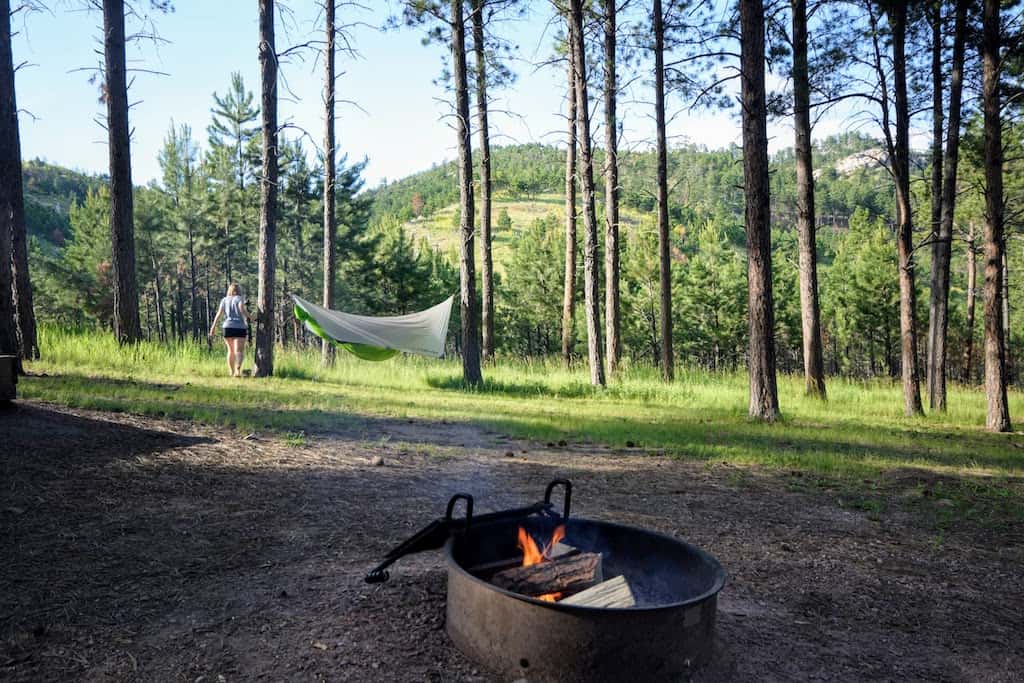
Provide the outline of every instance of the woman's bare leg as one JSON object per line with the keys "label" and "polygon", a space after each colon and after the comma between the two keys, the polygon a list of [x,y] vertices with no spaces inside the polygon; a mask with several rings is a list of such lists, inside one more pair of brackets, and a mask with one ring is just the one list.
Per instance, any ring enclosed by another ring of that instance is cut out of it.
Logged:
{"label": "woman's bare leg", "polygon": [[229,369],[229,375],[234,375],[234,370],[235,358],[234,347],[232,343],[232,338],[226,338],[224,339],[227,349],[227,362]]}
{"label": "woman's bare leg", "polygon": [[236,376],[242,377],[242,367],[244,359],[246,342],[246,338],[240,337],[235,339],[236,345],[235,349],[236,363]]}

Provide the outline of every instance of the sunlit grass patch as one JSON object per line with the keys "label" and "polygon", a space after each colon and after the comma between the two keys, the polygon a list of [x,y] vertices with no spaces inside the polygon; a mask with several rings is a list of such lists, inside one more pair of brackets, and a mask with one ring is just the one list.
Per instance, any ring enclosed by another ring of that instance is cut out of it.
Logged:
{"label": "sunlit grass patch", "polygon": [[[526,362],[504,359],[484,368],[486,383],[481,389],[464,386],[459,361],[403,356],[381,363],[364,362],[341,352],[332,368],[321,366],[319,349],[277,349],[274,378],[228,378],[221,345],[144,343],[120,348],[109,334],[47,328],[40,331],[43,356],[20,387],[22,395],[72,406],[191,420],[248,430],[277,429],[290,444],[301,445],[307,433],[342,429],[357,419],[403,418],[472,423],[517,437],[541,441],[603,444],[617,448],[640,444],[643,452],[693,460],[812,473],[828,480],[844,479],[867,491],[864,480],[878,481],[882,474],[910,470],[942,477],[955,510],[983,500],[986,510],[1021,510],[1024,494],[1024,438],[1021,434],[990,434],[983,429],[985,398],[979,389],[951,386],[948,412],[914,419],[903,416],[901,386],[888,380],[858,381],[830,378],[828,403],[804,396],[802,378],[782,376],[779,381],[782,420],[766,425],[747,419],[747,377],[740,373],[713,374],[682,366],[672,384],[661,382],[655,368],[628,367],[604,389],[591,386],[585,366],[567,369],[556,360]],[[1024,415],[1022,394],[1011,391],[1011,415]],[[886,485],[890,490],[917,486],[893,480]]]}

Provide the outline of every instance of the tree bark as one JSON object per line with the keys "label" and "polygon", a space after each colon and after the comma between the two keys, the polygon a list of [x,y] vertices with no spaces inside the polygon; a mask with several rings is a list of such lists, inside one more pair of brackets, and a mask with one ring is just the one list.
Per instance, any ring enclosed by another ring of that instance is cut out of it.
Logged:
{"label": "tree bark", "polygon": [[1008,247],[1004,228],[1004,237],[1001,276],[1001,285],[1002,289],[1001,298],[1003,316],[1002,320],[1003,338],[1005,353],[1005,375],[1007,386],[1012,385],[1014,376],[1014,370],[1011,342],[1009,291],[1009,278]]}
{"label": "tree bark", "polygon": [[464,381],[469,385],[478,386],[483,382],[480,366],[480,348],[478,334],[474,250],[474,219],[473,168],[471,146],[464,17],[461,0],[451,0],[452,55],[456,100],[456,126],[458,142],[460,202],[460,308],[462,328],[462,352]]}
{"label": "tree bark", "polygon": [[1000,75],[1000,0],[984,0],[982,49],[983,75],[984,148],[986,217],[984,240],[984,320],[985,386],[987,401],[986,427],[993,431],[1005,432],[1011,430],[1007,393],[1006,362],[1006,349],[1003,331],[1002,278],[1004,251],[1003,156],[1001,135],[999,79]]}
{"label": "tree bark", "polygon": [[254,376],[265,377],[273,375],[273,361],[275,322],[276,228],[278,178],[277,72],[277,62],[274,19],[274,0],[259,0],[259,56],[261,76],[262,148],[262,176],[260,186],[260,219],[258,281],[257,326],[255,344]]}
{"label": "tree bark", "polygon": [[674,364],[672,320],[671,262],[668,205],[667,150],[665,108],[664,60],[664,20],[661,0],[653,0],[653,27],[655,43],[655,113],[657,160],[656,180],[658,237],[659,248],[660,330],[660,360],[661,374],[664,381],[672,381],[674,377]]}
{"label": "tree bark", "polygon": [[599,274],[599,255],[592,153],[588,97],[587,92],[586,55],[583,34],[583,13],[582,0],[570,0],[570,14],[572,21],[571,38],[575,55],[575,88],[577,108],[577,136],[579,140],[579,165],[578,172],[582,194],[585,236],[584,259],[584,303],[586,312],[588,339],[588,356],[592,385],[605,386],[605,376],[602,356],[603,352],[601,340]]}
{"label": "tree bark", "polygon": [[[954,40],[949,95],[949,112],[947,125],[946,146],[942,169],[941,197],[938,229],[932,247],[931,285],[928,351],[928,381],[929,404],[932,410],[946,412],[946,388],[950,260],[956,193],[956,182],[960,139],[961,105],[965,51],[967,0],[957,0],[955,13]],[[935,106],[942,107],[941,90],[936,99]],[[940,77],[933,85],[938,88],[942,86]],[[942,68],[933,64],[933,70]]]}
{"label": "tree bark", "polygon": [[491,211],[492,197],[491,163],[488,116],[486,60],[484,29],[484,0],[472,0],[471,20],[476,66],[476,102],[479,140],[480,196],[480,230],[482,261],[481,273],[482,293],[482,354],[485,361],[493,360],[495,351],[494,324],[494,296]]}
{"label": "tree bark", "polygon": [[904,3],[894,3],[889,10],[890,26],[892,34],[894,99],[896,124],[895,154],[892,162],[895,178],[898,221],[897,228],[900,298],[901,371],[906,415],[910,416],[923,414],[921,400],[917,348],[917,322],[916,309],[915,266],[913,256],[913,222],[910,191],[909,134],[910,111],[907,86],[905,44],[907,25],[906,17],[907,7]]}
{"label": "tree bark", "polygon": [[194,229],[190,219],[187,228],[187,242],[189,265],[190,283],[191,323],[193,338],[194,341],[199,342],[203,336],[203,328],[200,321],[200,311],[197,286],[197,269],[194,245]]}
{"label": "tree bark", "polygon": [[[575,90],[575,57],[573,43],[570,37],[567,47],[568,76],[567,109],[568,124],[565,181],[565,265],[563,295],[562,326],[562,350],[563,364],[569,368],[572,358],[575,310],[576,256],[577,250],[576,185],[577,117]],[[571,17],[567,16],[568,34],[571,34]]]}
{"label": "tree bark", "polygon": [[966,330],[963,357],[963,382],[969,382],[973,381],[972,367],[973,363],[975,312],[976,288],[976,250],[974,225],[972,221],[969,226],[966,251],[967,271]]}
{"label": "tree bark", "polygon": [[[335,250],[336,230],[335,197],[336,158],[335,137],[335,37],[336,33],[335,22],[336,0],[325,0],[325,20],[326,42],[324,54],[325,64],[324,94],[325,112],[325,134],[324,139],[325,165],[323,195],[323,307],[330,309],[334,307],[335,286]],[[325,338],[321,343],[322,365],[326,367],[334,362],[334,346]]]}
{"label": "tree bark", "polygon": [[605,124],[605,162],[604,166],[605,196],[605,274],[606,357],[607,373],[611,377],[617,373],[622,351],[621,333],[620,296],[619,191],[617,145],[618,126],[617,122],[616,27],[616,0],[604,0],[604,102]]}
{"label": "tree bark", "polygon": [[798,242],[799,241],[799,281],[801,305],[803,354],[805,380],[805,394],[826,399],[817,268],[816,239],[816,223],[810,113],[810,88],[807,51],[808,46],[806,0],[792,0],[793,80]]}
{"label": "tree bark", "polygon": [[0,355],[21,356],[17,331],[18,327],[17,314],[14,295],[13,258],[12,238],[14,230],[17,185],[14,181],[15,176],[20,178],[22,173],[20,159],[16,159],[17,113],[14,95],[14,73],[10,26],[10,6],[8,0],[0,0],[0,76]]}
{"label": "tree bark", "polygon": [[740,0],[741,46],[741,82],[744,182],[746,197],[745,226],[748,255],[748,300],[750,396],[749,415],[754,418],[773,422],[779,415],[775,359],[770,220],[769,168],[767,146],[765,76],[765,29],[763,0]]}
{"label": "tree bark", "polygon": [[114,312],[114,334],[120,343],[133,343],[141,340],[141,331],[136,271],[129,125],[126,72],[124,0],[103,0],[105,71],[104,95],[106,99],[111,203],[111,230]]}
{"label": "tree bark", "polygon": [[[38,357],[31,285],[28,272],[21,153],[15,86],[15,76],[10,25],[10,0],[0,0],[0,354],[8,354],[31,360]],[[16,360],[16,371],[21,373],[21,362]]]}
{"label": "tree bark", "polygon": [[154,305],[158,337],[161,342],[166,341],[166,331],[164,327],[165,314],[163,308],[163,294],[161,286],[161,270],[154,250],[151,245],[150,251],[151,263],[154,274],[153,279]]}

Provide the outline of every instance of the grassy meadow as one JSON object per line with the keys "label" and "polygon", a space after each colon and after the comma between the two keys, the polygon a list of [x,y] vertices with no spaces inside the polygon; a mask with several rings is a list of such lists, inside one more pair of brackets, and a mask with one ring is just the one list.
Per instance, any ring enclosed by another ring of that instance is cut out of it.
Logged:
{"label": "grassy meadow", "polygon": [[[120,348],[109,333],[81,332],[45,327],[40,331],[43,360],[32,363],[19,389],[20,396],[69,406],[189,420],[247,430],[273,430],[296,440],[296,435],[341,429],[355,418],[414,418],[472,423],[520,438],[625,447],[630,444],[644,452],[734,466],[742,473],[765,471],[791,476],[792,487],[854,487],[867,510],[878,507],[871,494],[900,485],[909,493],[945,502],[947,522],[963,516],[983,516],[998,524],[1024,520],[1024,435],[987,433],[984,429],[984,395],[978,388],[951,387],[948,414],[914,418],[903,416],[900,386],[888,381],[862,382],[831,378],[827,404],[803,396],[801,377],[779,376],[783,419],[772,425],[748,420],[746,376],[680,369],[675,383],[663,384],[652,368],[629,368],[603,391],[590,386],[585,366],[566,371],[556,362],[501,361],[485,369],[486,387],[476,391],[462,386],[460,363],[403,356],[380,364],[361,361],[341,351],[333,368],[321,368],[318,351],[277,350],[273,379],[228,378],[220,341],[209,351],[205,345],[144,343]],[[1024,419],[1024,395],[1011,392],[1011,415]]]}
{"label": "grassy meadow", "polygon": [[[564,198],[558,194],[541,194],[529,199],[525,198],[514,199],[498,194],[492,201],[492,212],[496,218],[502,210],[507,211],[512,224],[512,231],[501,231],[493,224],[492,256],[498,275],[505,275],[505,269],[511,258],[516,232],[527,229],[535,220],[554,215],[559,221],[564,221]],[[427,216],[406,222],[403,227],[414,240],[426,239],[431,246],[443,252],[453,253],[458,251],[458,234],[452,229],[458,210],[458,204],[452,204]],[[624,229],[628,231],[640,223],[643,214],[623,206],[620,210],[620,220]],[[598,201],[599,213],[604,210]]]}

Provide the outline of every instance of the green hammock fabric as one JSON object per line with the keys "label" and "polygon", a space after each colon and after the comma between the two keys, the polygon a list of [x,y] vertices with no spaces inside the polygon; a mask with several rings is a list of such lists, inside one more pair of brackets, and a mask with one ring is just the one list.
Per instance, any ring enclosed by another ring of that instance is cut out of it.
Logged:
{"label": "green hammock fabric", "polygon": [[399,354],[398,350],[356,343],[339,342],[326,333],[313,317],[308,314],[304,309],[296,305],[294,309],[294,314],[297,319],[305,323],[316,335],[332,344],[349,352],[363,360],[377,362],[388,360]]}

